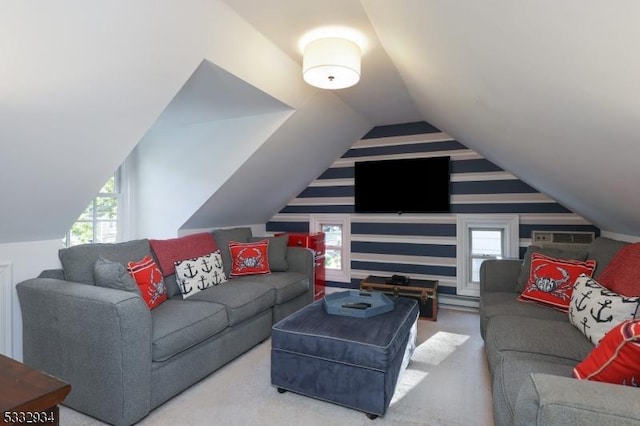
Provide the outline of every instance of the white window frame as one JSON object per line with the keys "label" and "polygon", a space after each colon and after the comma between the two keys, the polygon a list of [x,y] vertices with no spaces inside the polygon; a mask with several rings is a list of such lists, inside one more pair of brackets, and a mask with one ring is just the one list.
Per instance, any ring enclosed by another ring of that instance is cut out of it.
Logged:
{"label": "white window frame", "polygon": [[504,256],[508,258],[519,258],[519,215],[505,214],[507,215],[457,215],[457,238],[457,294],[464,296],[479,297],[479,283],[472,281],[470,242],[470,230],[480,228],[495,229],[499,229],[503,231]]}
{"label": "white window frame", "polygon": [[350,240],[351,231],[350,230],[350,216],[346,214],[322,214],[320,215],[310,215],[309,222],[309,226],[310,232],[321,232],[322,225],[330,224],[341,225],[343,232],[341,257],[342,265],[342,269],[340,270],[325,268],[325,279],[328,281],[351,283]]}
{"label": "white window frame", "polygon": [[[124,179],[126,178],[126,173],[124,165],[123,165],[117,169],[112,176],[114,177],[114,193],[107,193],[99,192],[91,201],[87,206],[95,203],[98,198],[114,198],[117,204],[116,229],[116,242],[123,241],[123,235],[123,213],[125,210],[125,205],[129,206],[125,199]],[[78,220],[74,221],[74,224],[78,222],[91,222],[93,230],[93,239],[92,244],[96,244],[95,237],[98,223],[104,221],[97,218],[97,210],[94,205],[93,213],[95,213],[91,219],[82,221]],[[63,243],[66,247],[70,247],[71,237],[71,228],[66,232]]]}

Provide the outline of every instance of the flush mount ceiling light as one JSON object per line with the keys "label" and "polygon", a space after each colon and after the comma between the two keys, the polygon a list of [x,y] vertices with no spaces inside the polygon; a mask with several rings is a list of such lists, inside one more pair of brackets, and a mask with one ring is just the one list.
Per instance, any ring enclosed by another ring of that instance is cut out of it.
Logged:
{"label": "flush mount ceiling light", "polygon": [[360,80],[361,62],[361,50],[358,44],[348,39],[337,37],[326,37],[311,41],[304,46],[303,59],[303,78],[309,85],[324,89],[343,89],[354,85]]}

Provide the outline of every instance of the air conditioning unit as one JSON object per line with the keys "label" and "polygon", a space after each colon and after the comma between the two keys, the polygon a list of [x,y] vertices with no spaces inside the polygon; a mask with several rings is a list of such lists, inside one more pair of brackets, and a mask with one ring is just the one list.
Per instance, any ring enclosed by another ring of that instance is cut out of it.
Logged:
{"label": "air conditioning unit", "polygon": [[532,231],[531,244],[543,247],[551,247],[561,249],[584,249],[595,239],[595,232],[569,232],[559,231],[555,232],[549,231]]}

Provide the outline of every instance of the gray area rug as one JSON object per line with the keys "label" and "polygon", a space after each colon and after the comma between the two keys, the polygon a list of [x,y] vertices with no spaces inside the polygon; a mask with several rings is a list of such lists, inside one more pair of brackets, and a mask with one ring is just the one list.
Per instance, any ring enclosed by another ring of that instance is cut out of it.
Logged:
{"label": "gray area rug", "polygon": [[[330,426],[345,425],[382,426],[387,425],[402,426],[419,425],[488,426],[493,425],[490,384],[482,340],[479,334],[479,319],[477,313],[441,308],[437,322],[422,320],[418,322],[418,346],[406,371],[401,377],[389,409],[384,417],[370,420],[361,412],[288,392],[280,394],[270,385],[270,339],[264,342],[150,413],[139,425],[236,425],[240,426],[263,425],[268,426],[281,425]],[[99,421],[63,406],[60,409],[61,426],[102,425]]]}

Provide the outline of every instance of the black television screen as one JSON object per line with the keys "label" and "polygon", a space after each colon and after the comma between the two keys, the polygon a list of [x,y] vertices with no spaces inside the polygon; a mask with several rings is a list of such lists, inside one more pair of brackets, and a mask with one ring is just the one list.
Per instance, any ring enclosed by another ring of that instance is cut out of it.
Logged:
{"label": "black television screen", "polygon": [[420,158],[356,162],[354,168],[354,210],[358,213],[429,213],[450,212],[450,156],[442,157]]}

